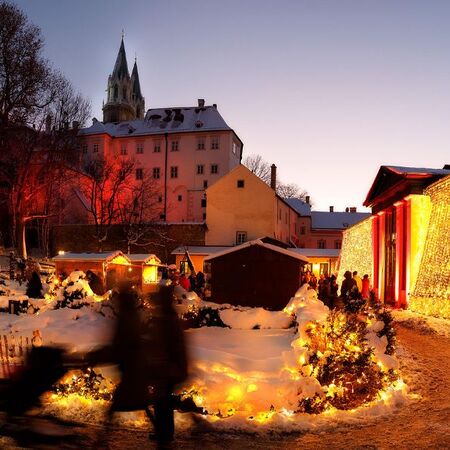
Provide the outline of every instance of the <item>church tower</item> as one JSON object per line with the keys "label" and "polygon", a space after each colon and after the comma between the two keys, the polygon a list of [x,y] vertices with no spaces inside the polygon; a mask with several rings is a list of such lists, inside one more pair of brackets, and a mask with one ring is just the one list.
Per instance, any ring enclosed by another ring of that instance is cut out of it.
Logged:
{"label": "church tower", "polygon": [[103,122],[117,122],[138,119],[142,119],[144,115],[145,102],[141,92],[136,61],[133,69],[132,76],[129,74],[123,37],[112,74],[108,77],[107,94],[107,101],[103,108]]}

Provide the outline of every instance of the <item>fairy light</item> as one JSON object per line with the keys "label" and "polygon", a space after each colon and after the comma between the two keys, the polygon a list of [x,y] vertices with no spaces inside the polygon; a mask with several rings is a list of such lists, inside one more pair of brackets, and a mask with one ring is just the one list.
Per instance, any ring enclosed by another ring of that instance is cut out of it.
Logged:
{"label": "fairy light", "polygon": [[414,291],[410,298],[409,306],[411,310],[421,313],[450,319],[450,192],[450,175],[427,187],[425,194],[431,198],[431,214],[421,263]]}
{"label": "fairy light", "polygon": [[344,273],[348,270],[353,271],[357,270],[360,275],[367,274],[371,275],[373,272],[372,249],[372,225],[370,217],[343,231],[343,239],[339,266],[338,283],[342,282]]}

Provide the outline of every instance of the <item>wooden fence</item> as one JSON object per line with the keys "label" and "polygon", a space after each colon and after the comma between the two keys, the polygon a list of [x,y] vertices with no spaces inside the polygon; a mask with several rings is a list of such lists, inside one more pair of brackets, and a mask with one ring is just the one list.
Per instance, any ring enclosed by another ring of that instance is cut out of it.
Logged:
{"label": "wooden fence", "polygon": [[12,333],[8,335],[0,335],[0,378],[8,378],[12,376],[17,369],[23,366],[25,357],[28,352],[33,346],[32,339],[27,336],[17,335]]}

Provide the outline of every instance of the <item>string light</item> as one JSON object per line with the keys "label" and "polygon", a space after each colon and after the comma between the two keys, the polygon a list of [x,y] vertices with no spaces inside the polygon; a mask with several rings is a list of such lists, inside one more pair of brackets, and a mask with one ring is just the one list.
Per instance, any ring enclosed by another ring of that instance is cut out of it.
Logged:
{"label": "string light", "polygon": [[340,258],[338,279],[340,284],[343,280],[345,271],[349,270],[353,272],[356,270],[360,275],[367,274],[370,276],[373,272],[372,251],[372,225],[371,218],[368,218],[343,231],[343,240]]}
{"label": "string light", "polygon": [[421,263],[414,291],[410,298],[409,305],[411,310],[425,314],[446,318],[450,318],[450,175],[427,187],[425,194],[431,198],[431,214]]}

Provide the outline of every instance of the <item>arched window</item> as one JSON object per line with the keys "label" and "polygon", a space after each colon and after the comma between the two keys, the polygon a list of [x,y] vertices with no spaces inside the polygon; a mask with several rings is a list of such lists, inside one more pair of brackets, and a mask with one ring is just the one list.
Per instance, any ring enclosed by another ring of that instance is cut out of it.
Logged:
{"label": "arched window", "polygon": [[116,101],[118,97],[118,85],[116,85],[118,84],[114,85],[114,100]]}

